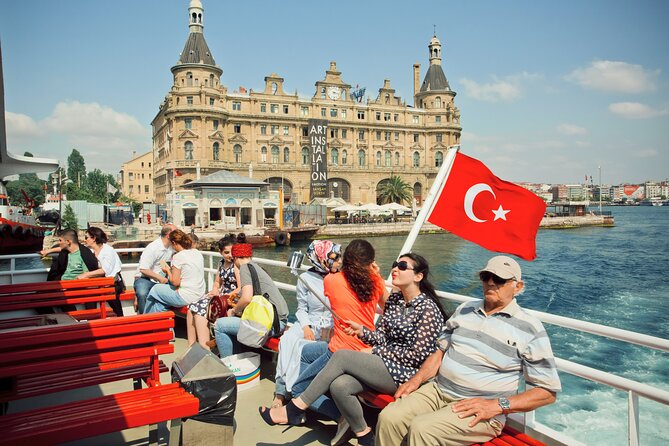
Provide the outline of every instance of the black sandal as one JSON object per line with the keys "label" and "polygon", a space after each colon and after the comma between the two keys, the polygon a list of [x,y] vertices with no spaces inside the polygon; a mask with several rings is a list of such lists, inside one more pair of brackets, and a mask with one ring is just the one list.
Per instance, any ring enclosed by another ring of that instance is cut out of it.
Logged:
{"label": "black sandal", "polygon": [[276,425],[284,425],[297,426],[305,424],[306,420],[305,410],[299,409],[291,400],[286,406],[287,417],[288,421],[287,423],[276,423],[271,417],[270,412],[271,408],[263,407],[259,407],[259,412],[262,418],[267,424],[271,426]]}

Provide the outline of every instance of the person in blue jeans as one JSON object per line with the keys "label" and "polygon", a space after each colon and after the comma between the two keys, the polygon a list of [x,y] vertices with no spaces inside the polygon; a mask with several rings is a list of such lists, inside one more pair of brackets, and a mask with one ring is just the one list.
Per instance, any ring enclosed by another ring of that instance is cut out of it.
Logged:
{"label": "person in blue jeans", "polygon": [[[233,245],[232,250],[235,265],[239,270],[240,280],[239,289],[241,287],[240,298],[235,307],[228,310],[228,316],[219,318],[214,325],[214,331],[216,343],[221,359],[230,356],[239,351],[240,345],[236,337],[239,330],[242,314],[247,305],[251,302],[254,292],[249,264],[253,265],[258,277],[260,288],[258,294],[267,294],[270,302],[274,305],[278,313],[281,331],[285,328],[288,314],[288,307],[285,300],[272,279],[261,267],[252,261],[253,250],[251,244],[243,243],[244,239],[238,239],[239,243]],[[272,333],[274,337],[281,333]]]}
{"label": "person in blue jeans", "polygon": [[[300,359],[300,369],[298,377],[292,388],[292,393],[293,397],[297,397],[303,393],[317,374],[323,369],[333,354],[328,347],[328,343],[324,341],[319,341],[307,344],[303,347]],[[340,420],[341,414],[334,401],[327,395],[322,395],[310,405],[311,409],[333,420]]]}
{"label": "person in blue jeans", "polygon": [[169,234],[177,228],[171,224],[166,224],[161,230],[159,237],[146,246],[140,257],[138,267],[133,286],[135,293],[135,309],[140,314],[144,313],[147,296],[155,284],[167,284],[167,278],[161,269],[161,261],[169,262],[174,254],[169,238]]}

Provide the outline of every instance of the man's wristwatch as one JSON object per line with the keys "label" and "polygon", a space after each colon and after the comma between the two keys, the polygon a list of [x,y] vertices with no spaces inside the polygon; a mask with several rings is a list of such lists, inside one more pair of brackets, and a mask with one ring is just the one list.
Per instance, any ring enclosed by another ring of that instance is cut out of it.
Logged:
{"label": "man's wristwatch", "polygon": [[498,403],[501,408],[504,415],[508,415],[511,411],[510,405],[510,401],[506,398],[502,397],[498,399]]}

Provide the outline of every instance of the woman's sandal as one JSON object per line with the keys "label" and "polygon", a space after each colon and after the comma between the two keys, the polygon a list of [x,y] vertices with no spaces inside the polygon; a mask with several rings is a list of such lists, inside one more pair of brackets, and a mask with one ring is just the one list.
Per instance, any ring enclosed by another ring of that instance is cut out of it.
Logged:
{"label": "woman's sandal", "polygon": [[297,426],[302,425],[306,422],[306,418],[305,411],[299,408],[291,401],[286,405],[287,419],[288,419],[287,423],[278,423],[274,421],[271,417],[270,412],[271,408],[263,407],[259,407],[259,412],[262,418],[267,424],[271,426],[276,425],[284,425]]}

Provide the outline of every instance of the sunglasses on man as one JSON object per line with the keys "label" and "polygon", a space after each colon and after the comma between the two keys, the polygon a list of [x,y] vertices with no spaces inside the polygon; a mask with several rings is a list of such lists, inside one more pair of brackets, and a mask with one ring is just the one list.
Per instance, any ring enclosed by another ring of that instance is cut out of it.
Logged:
{"label": "sunglasses on man", "polygon": [[492,278],[494,284],[499,286],[507,283],[507,281],[511,280],[515,280],[514,278],[508,279],[504,279],[490,272],[486,271],[483,271],[479,273],[480,280],[483,282],[487,282]]}
{"label": "sunglasses on man", "polygon": [[401,271],[406,271],[407,269],[412,270],[415,268],[409,266],[408,262],[403,260],[404,261],[397,261],[393,262],[392,267],[393,268],[397,268]]}

